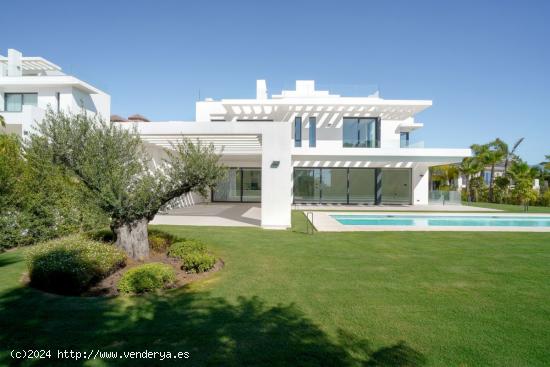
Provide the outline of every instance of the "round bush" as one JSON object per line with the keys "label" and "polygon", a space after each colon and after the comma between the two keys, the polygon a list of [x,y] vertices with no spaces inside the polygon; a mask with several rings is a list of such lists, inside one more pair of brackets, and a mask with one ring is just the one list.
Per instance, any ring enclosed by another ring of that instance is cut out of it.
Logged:
{"label": "round bush", "polygon": [[79,294],[124,265],[126,260],[126,254],[112,245],[92,240],[80,235],[72,235],[40,244],[30,249],[26,254],[26,258],[31,285],[37,288],[56,293],[70,295]]}
{"label": "round bush", "polygon": [[174,257],[181,259],[187,254],[193,252],[197,252],[202,253],[206,252],[206,245],[198,240],[179,240],[171,245],[169,249],[169,256]]}
{"label": "round bush", "polygon": [[204,272],[210,270],[214,266],[216,262],[216,258],[212,255],[206,252],[190,252],[186,254],[181,258],[183,264],[182,268],[188,271],[193,271],[196,273]]}
{"label": "round bush", "polygon": [[141,293],[148,292],[153,290],[166,288],[171,283],[175,282],[175,271],[171,266],[160,263],[149,263],[132,268],[123,274],[118,284],[118,290],[122,293]]}

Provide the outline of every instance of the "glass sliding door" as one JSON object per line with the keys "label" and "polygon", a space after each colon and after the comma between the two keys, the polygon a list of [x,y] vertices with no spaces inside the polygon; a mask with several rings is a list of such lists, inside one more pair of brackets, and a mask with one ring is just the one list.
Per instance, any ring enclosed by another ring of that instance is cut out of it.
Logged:
{"label": "glass sliding door", "polygon": [[321,203],[347,203],[347,191],[348,181],[346,168],[331,168],[329,169],[325,168],[321,170]]}
{"label": "glass sliding door", "polygon": [[242,168],[242,202],[257,202],[261,201],[261,169],[247,168]]}
{"label": "glass sliding door", "polygon": [[241,201],[241,173],[239,169],[235,168],[231,168],[227,170],[227,174],[223,180],[219,182],[214,191],[212,199],[214,201]]}
{"label": "glass sliding door", "polygon": [[349,203],[359,203],[374,204],[375,200],[375,170],[368,168],[349,168]]}
{"label": "glass sliding door", "polygon": [[294,201],[298,203],[308,203],[319,202],[320,198],[320,169],[301,169],[296,168],[294,171],[294,186],[293,184]]}
{"label": "glass sliding door", "polygon": [[382,169],[382,180],[381,184],[382,198],[381,197],[382,204],[411,204],[411,169]]}

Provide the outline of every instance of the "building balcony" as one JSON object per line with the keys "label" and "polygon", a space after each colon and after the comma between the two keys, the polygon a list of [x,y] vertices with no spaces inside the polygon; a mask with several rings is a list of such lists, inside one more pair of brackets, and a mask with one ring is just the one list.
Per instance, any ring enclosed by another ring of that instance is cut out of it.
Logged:
{"label": "building balcony", "polygon": [[45,114],[45,110],[41,108],[34,106],[27,106],[22,106],[22,110],[18,112],[14,112],[0,111],[0,115],[4,117],[4,119],[6,126],[5,130],[9,133],[17,133],[21,135],[27,135],[30,131],[31,126],[37,122],[41,121]]}

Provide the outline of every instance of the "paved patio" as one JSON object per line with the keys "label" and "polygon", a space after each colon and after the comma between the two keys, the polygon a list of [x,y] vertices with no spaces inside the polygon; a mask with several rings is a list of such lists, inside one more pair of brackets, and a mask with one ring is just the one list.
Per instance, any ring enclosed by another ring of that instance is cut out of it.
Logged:
{"label": "paved patio", "polygon": [[150,224],[182,225],[203,226],[230,226],[249,227],[260,226],[261,222],[261,211],[259,203],[203,203],[188,207],[169,210],[166,214],[157,215]]}

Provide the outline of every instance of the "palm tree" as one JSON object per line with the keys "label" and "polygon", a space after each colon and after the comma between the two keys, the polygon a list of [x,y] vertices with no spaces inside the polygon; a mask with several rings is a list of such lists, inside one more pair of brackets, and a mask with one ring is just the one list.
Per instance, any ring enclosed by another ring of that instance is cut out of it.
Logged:
{"label": "palm tree", "polygon": [[439,181],[442,186],[449,188],[451,187],[452,183],[458,176],[459,171],[457,165],[443,165],[441,166],[433,167],[432,172],[432,181]]}
{"label": "palm tree", "polygon": [[506,157],[504,165],[504,175],[506,175],[507,171],[510,161],[516,158],[515,152],[519,146],[524,140],[524,136],[516,141],[511,150],[508,150],[508,145],[506,145]]}
{"label": "palm tree", "polygon": [[514,183],[513,193],[525,207],[526,211],[530,201],[536,200],[537,195],[533,187],[533,181],[537,174],[537,170],[529,166],[526,162],[519,160],[513,162],[507,174]]}
{"label": "palm tree", "polygon": [[468,157],[463,159],[463,160],[458,168],[460,173],[464,175],[466,179],[466,185],[468,202],[473,201],[473,191],[471,187],[471,178],[475,175],[479,173],[483,168],[482,164],[474,157]]}
{"label": "palm tree", "polygon": [[550,169],[550,155],[545,155],[546,162],[545,160],[545,162],[541,162],[541,164],[544,168],[545,169]]}
{"label": "palm tree", "polygon": [[481,145],[475,144],[470,147],[474,152],[476,158],[485,166],[490,166],[491,168],[489,187],[488,197],[488,201],[491,202],[493,201],[494,177],[495,165],[503,161],[503,160],[507,155],[508,149],[507,144],[498,138],[493,141],[486,144]]}

